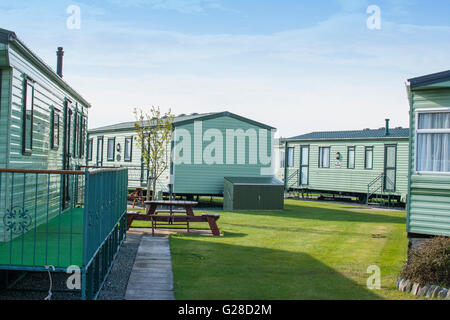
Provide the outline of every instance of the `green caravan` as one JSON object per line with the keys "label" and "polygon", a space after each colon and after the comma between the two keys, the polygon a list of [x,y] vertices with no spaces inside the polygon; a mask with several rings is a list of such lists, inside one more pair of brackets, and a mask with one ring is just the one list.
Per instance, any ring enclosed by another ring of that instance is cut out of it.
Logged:
{"label": "green caravan", "polygon": [[433,236],[450,236],[450,70],[409,79],[406,84],[410,107],[410,139],[408,175],[409,181],[408,186],[409,194],[407,212],[407,230],[411,245],[418,243],[425,238]]}
{"label": "green caravan", "polygon": [[378,129],[365,129],[361,130],[314,132],[284,139],[285,168],[285,191],[300,191],[308,194],[312,193],[329,196],[358,198],[360,202],[379,204],[391,203],[402,205],[406,202],[407,197],[408,165],[408,147],[409,129],[400,127],[389,128],[389,119],[386,119],[386,126]]}
{"label": "green caravan", "polygon": [[[8,279],[7,273],[13,271],[49,271],[63,272],[79,270],[82,278],[82,285],[79,291],[80,298],[94,298],[98,292],[125,236],[124,223],[126,208],[126,170],[92,171],[85,170],[86,160],[86,145],[88,114],[91,105],[63,79],[63,48],[59,47],[56,52],[56,72],[11,31],[0,28],[0,276]],[[102,270],[97,270],[102,259]],[[105,245],[109,250],[106,256]]]}

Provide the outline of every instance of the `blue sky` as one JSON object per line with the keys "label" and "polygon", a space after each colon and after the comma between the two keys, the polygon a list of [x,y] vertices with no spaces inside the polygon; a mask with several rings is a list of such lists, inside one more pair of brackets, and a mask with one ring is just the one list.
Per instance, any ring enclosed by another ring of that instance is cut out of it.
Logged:
{"label": "blue sky", "polygon": [[[89,122],[90,128],[133,119],[132,108],[158,105],[165,109],[172,108],[174,114],[228,110],[277,127],[279,135],[286,137],[312,131],[375,128],[383,126],[385,118],[390,118],[393,126],[408,126],[408,106],[404,82],[407,78],[450,69],[450,1],[386,0],[260,1],[254,0],[85,0],[75,1],[55,0],[1,0],[0,5],[0,27],[15,31],[19,37],[50,65],[55,65],[57,45],[65,48],[64,78],[92,104]],[[366,23],[370,15],[366,11],[369,5],[378,5],[381,13],[381,30],[368,30]],[[68,30],[66,22],[70,15],[66,11],[70,4],[81,8],[81,29]]]}

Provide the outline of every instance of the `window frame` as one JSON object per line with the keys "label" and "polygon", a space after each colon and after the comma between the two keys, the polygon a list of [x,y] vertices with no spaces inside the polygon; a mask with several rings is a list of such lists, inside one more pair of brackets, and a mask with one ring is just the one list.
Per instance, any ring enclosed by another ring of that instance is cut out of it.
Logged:
{"label": "window frame", "polygon": [[88,161],[92,161],[93,149],[93,138],[89,138],[87,141],[87,151],[86,149],[87,153],[86,158],[87,158],[86,160]]}
{"label": "window frame", "polygon": [[429,133],[433,134],[440,133],[450,133],[450,129],[418,129],[419,121],[419,114],[436,113],[446,113],[450,112],[450,107],[445,107],[443,108],[417,109],[414,113],[415,117],[415,129],[414,136],[415,140],[414,147],[414,166],[413,170],[414,174],[437,175],[450,175],[450,172],[426,171],[420,171],[416,169],[418,164],[417,159],[417,153],[418,149],[417,145],[418,141],[418,134]]}
{"label": "window frame", "polygon": [[[97,145],[96,152],[97,150],[96,159],[96,166],[102,166],[103,166],[103,162],[104,156],[103,158],[104,150],[104,136],[98,136],[97,139]],[[100,154],[99,151],[99,143],[100,139],[102,142],[101,146],[102,146]],[[100,165],[99,164],[100,161]]]}
{"label": "window frame", "polygon": [[[352,169],[353,171],[356,167],[356,146],[347,146],[347,169]],[[350,150],[353,150],[353,165],[351,168],[349,165],[349,159],[350,161],[349,153],[350,155]]]}
{"label": "window frame", "polygon": [[84,157],[85,155],[85,150],[86,144],[85,146],[86,138],[86,127],[87,119],[85,115],[81,113],[80,114],[80,123],[79,150],[79,157],[80,159]]}
{"label": "window frame", "polygon": [[[110,162],[114,162],[115,157],[116,139],[115,137],[108,137],[107,140],[107,161]],[[109,158],[110,145],[109,141],[113,141],[113,146],[112,150],[113,150],[112,158]]]}
{"label": "window frame", "polygon": [[[33,142],[34,110],[34,103],[35,81],[27,77],[24,80],[23,98],[22,113],[23,118],[22,125],[22,154],[28,156],[32,154],[33,146]],[[31,106],[31,120],[30,124],[31,128],[30,133],[30,149],[27,149],[26,144],[26,117],[27,109],[28,87],[32,87]]]}
{"label": "window frame", "polygon": [[[364,169],[367,170],[373,170],[374,165],[373,162],[374,150],[374,146],[365,146],[364,153]],[[371,168],[368,168],[367,165],[367,150],[371,150],[372,151],[371,156]]]}
{"label": "window frame", "polygon": [[285,167],[285,152],[284,150],[280,150],[280,168],[284,169]]}
{"label": "window frame", "polygon": [[[299,172],[299,180],[298,180],[300,185],[309,185],[310,177],[309,172],[310,174],[310,145],[300,145],[300,153]],[[306,148],[308,151],[308,164],[306,165],[302,164],[303,158],[303,150]],[[302,170],[303,168],[307,168],[308,172],[307,175],[307,179],[306,183],[303,183],[302,178],[301,180],[302,174]]]}
{"label": "window frame", "polygon": [[73,158],[79,158],[79,114],[78,110],[75,110],[74,115],[74,126],[73,131],[74,129],[73,140]]}
{"label": "window frame", "polygon": [[[58,150],[60,145],[60,137],[61,117],[61,112],[58,108],[52,107],[51,120],[51,149],[54,150]],[[55,143],[55,121],[56,117],[58,118],[57,133],[57,143]]]}
{"label": "window frame", "polygon": [[65,146],[67,154],[66,156],[71,158],[72,157],[71,148],[71,141],[72,141],[71,137],[72,131],[73,115],[73,111],[71,107],[72,106],[71,102],[68,102],[67,108],[66,123],[66,130],[65,134],[67,135],[65,138],[66,142],[66,146]]}
{"label": "window frame", "polygon": [[[320,148],[319,146],[318,163],[318,168],[321,169],[329,169],[331,166],[331,146],[321,146]],[[321,151],[323,149],[329,149],[329,153],[328,166],[322,166],[321,155],[322,154]]]}
{"label": "window frame", "polygon": [[[132,162],[132,158],[133,144],[133,136],[127,136],[129,137],[125,137],[124,144],[124,162]],[[129,140],[130,146],[130,154],[128,159],[126,156],[126,148],[127,140]]]}
{"label": "window frame", "polygon": [[[287,168],[291,168],[295,167],[295,147],[288,147],[287,150],[287,156],[286,154],[287,161],[286,166]],[[290,150],[292,150],[292,163],[291,163],[290,159],[291,160],[290,154]]]}

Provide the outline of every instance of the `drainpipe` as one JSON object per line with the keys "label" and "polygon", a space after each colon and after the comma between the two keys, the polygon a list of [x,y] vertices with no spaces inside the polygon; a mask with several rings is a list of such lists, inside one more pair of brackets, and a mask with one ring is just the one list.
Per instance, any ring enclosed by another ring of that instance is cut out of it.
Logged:
{"label": "drainpipe", "polygon": [[385,135],[388,136],[390,135],[389,127],[389,123],[390,119],[385,119],[386,122]]}

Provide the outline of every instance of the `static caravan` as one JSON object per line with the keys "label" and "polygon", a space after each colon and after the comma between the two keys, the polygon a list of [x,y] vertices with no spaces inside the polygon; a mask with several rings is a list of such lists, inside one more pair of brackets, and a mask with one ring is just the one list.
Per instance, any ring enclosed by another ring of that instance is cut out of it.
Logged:
{"label": "static caravan", "polygon": [[[124,219],[126,211],[126,194],[122,186],[126,183],[126,171],[95,172],[77,170],[80,166],[85,164],[86,133],[88,114],[91,105],[62,78],[63,49],[58,47],[56,72],[45,63],[19,39],[14,32],[0,29],[0,258],[0,274],[4,275],[9,270],[36,271],[46,271],[45,266],[53,265],[55,271],[65,272],[69,266],[79,265],[84,280],[81,293],[81,298],[92,298],[100,287],[87,287],[96,281],[101,285],[105,273],[95,279],[92,275],[95,260],[105,258],[104,271],[112,264],[112,260],[101,253],[105,242],[116,245],[110,249],[115,252],[124,236],[124,229],[119,226],[119,221]],[[115,183],[108,186],[104,183]]]}
{"label": "static caravan", "polygon": [[284,181],[285,169],[285,143],[283,138],[277,138],[275,139],[274,140],[274,167],[275,165],[274,174],[276,179],[280,181]]}
{"label": "static caravan", "polygon": [[407,212],[407,230],[411,245],[421,238],[439,235],[450,236],[450,71],[447,71],[409,79],[407,85],[410,107],[410,122],[409,185],[409,194]]}
{"label": "static caravan", "polygon": [[[223,195],[224,185],[224,176],[243,177],[273,176],[272,153],[274,134],[275,128],[229,112],[216,112],[200,114],[180,115],[174,118],[174,135],[172,144],[168,148],[168,155],[172,154],[171,164],[166,173],[162,175],[157,183],[156,193],[160,192],[181,195]],[[120,166],[135,169],[134,177],[129,169],[129,187],[145,186],[147,179],[148,170],[144,167],[141,157],[141,151],[136,142],[133,121],[89,130],[88,149],[88,166]]]}
{"label": "static caravan", "polygon": [[350,131],[314,132],[286,139],[285,144],[286,153],[285,184],[286,190],[290,190],[344,196],[358,197],[361,202],[376,201],[384,203],[384,199],[406,202],[407,188],[407,174],[409,129],[399,127],[390,129],[388,119],[385,127],[378,129],[369,129]]}
{"label": "static caravan", "polygon": [[[96,128],[88,130],[87,153],[87,163],[88,167],[126,167],[128,170],[128,188],[146,187],[149,172],[144,163],[141,156],[142,150],[138,144],[135,129],[135,121],[120,123]],[[170,171],[168,169],[160,178],[157,183],[157,191],[169,192],[168,186],[170,182]],[[173,126],[176,126],[179,122],[194,119],[200,118],[209,114],[202,114],[195,113],[188,115],[182,114],[174,118]],[[168,143],[166,155],[170,156],[171,145]]]}
{"label": "static caravan", "polygon": [[174,155],[170,175],[170,182],[174,194],[197,195],[223,195],[225,177],[249,177],[274,176],[274,163],[272,159],[275,128],[229,112],[219,112],[198,118],[178,122],[175,128],[174,141]]}

